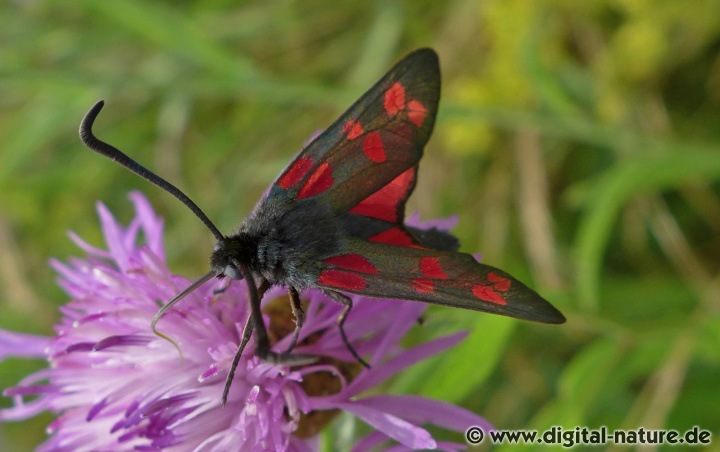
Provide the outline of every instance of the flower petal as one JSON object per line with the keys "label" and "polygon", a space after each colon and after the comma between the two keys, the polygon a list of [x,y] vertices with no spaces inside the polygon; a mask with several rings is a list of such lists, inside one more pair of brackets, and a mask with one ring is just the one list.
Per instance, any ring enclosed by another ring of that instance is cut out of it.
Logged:
{"label": "flower petal", "polygon": [[94,256],[106,259],[110,259],[113,255],[109,252],[93,246],[81,238],[75,233],[72,231],[68,231],[67,233],[69,237],[77,246],[88,254]]}
{"label": "flower petal", "polygon": [[165,255],[163,241],[163,231],[164,227],[162,218],[158,217],[155,213],[146,197],[140,191],[132,191],[129,196],[135,207],[137,213],[137,217],[141,223],[146,243],[154,254],[164,260]]}
{"label": "flower petal", "polygon": [[[388,355],[392,348],[396,347],[400,340],[417,321],[427,307],[420,303],[413,303],[403,302],[400,306],[400,308],[393,318],[393,324],[386,329],[381,342],[376,349],[374,354],[370,362],[371,366],[379,364],[384,357]],[[386,301],[389,303],[397,303],[397,301]]]}
{"label": "flower petal", "polygon": [[44,358],[46,349],[50,342],[51,338],[47,337],[28,334],[11,332],[6,330],[0,329],[0,362],[9,357]]}
{"label": "flower petal", "polygon": [[415,212],[407,218],[405,222],[410,226],[421,229],[428,229],[435,228],[442,231],[448,231],[454,228],[458,223],[459,219],[457,215],[453,215],[447,218],[422,221],[420,220],[420,216],[418,212]]}
{"label": "flower petal", "polygon": [[453,431],[464,432],[471,426],[479,426],[486,432],[495,428],[485,419],[469,411],[446,402],[412,395],[384,395],[382,396],[372,396],[362,399],[364,406],[389,413],[420,425],[430,423]]}
{"label": "flower petal", "polygon": [[348,386],[347,393],[353,396],[378,385],[392,376],[404,369],[414,364],[449,348],[457,344],[467,336],[467,332],[459,332],[454,334],[439,338],[404,351],[379,366],[372,372],[363,373]]}
{"label": "flower petal", "polygon": [[123,272],[130,268],[129,261],[129,256],[124,246],[125,243],[123,229],[106,206],[102,203],[98,203],[96,207],[101,221],[102,229],[105,241],[113,258]]}
{"label": "flower petal", "polygon": [[351,412],[370,425],[385,434],[389,437],[408,447],[416,449],[434,449],[436,446],[436,442],[426,430],[395,416],[365,405],[363,400],[339,403],[338,407]]}
{"label": "flower petal", "polygon": [[388,436],[383,433],[379,431],[375,431],[365,436],[363,439],[362,439],[354,444],[350,452],[362,452],[375,449],[389,440]]}

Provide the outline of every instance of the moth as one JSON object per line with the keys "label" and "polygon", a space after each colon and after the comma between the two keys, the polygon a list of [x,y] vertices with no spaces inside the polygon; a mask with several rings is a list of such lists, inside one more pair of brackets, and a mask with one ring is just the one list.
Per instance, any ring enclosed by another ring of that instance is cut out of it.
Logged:
{"label": "moth", "polygon": [[[434,126],[440,95],[440,73],[438,56],[432,49],[424,48],[408,54],[377,82],[328,128],[305,146],[271,186],[267,194],[233,234],[223,235],[197,205],[176,187],[139,164],[116,148],[95,138],[91,127],[104,104],[101,100],[88,111],[80,126],[80,137],[87,147],[117,162],[175,196],[201,220],[217,239],[210,261],[210,271],[159,310],[151,326],[157,335],[170,339],[156,330],[156,324],[162,315],[188,293],[214,277],[247,281],[251,311],[222,395],[224,403],[241,354],[254,330],[256,337],[255,352],[261,359],[278,364],[298,365],[314,361],[316,357],[292,353],[304,317],[298,294],[299,290],[312,287],[319,288],[345,306],[337,322],[344,344],[357,360],[367,366],[348,341],[343,328],[353,305],[347,294],[418,301],[496,314],[545,323],[561,323],[566,320],[559,311],[534,291],[502,270],[480,263],[471,255],[459,252],[458,240],[448,233],[437,229],[420,230],[404,224],[405,205],[417,182],[418,165]],[[262,296],[270,286],[278,284],[287,287],[296,323],[292,344],[282,354],[271,350],[260,307]]]}

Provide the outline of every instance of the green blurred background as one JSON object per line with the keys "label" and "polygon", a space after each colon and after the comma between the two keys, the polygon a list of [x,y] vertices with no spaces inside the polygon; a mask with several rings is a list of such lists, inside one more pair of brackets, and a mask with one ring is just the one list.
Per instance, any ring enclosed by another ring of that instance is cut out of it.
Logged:
{"label": "green blurred background", "polygon": [[[548,326],[442,308],[430,308],[426,324],[414,330],[407,345],[461,329],[472,330],[468,339],[453,351],[405,373],[386,387],[391,392],[427,395],[464,405],[501,428],[591,427],[687,429],[695,425],[720,433],[720,4],[717,0],[371,1],[85,1],[20,0],[0,2],[0,328],[48,335],[66,297],[56,286],[47,259],[81,254],[65,235],[71,229],[97,246],[102,243],[94,204],[101,199],[125,222],[133,215],[127,192],[142,189],[166,220],[170,268],[191,278],[205,273],[213,236],[173,198],[80,145],[76,130],[83,113],[98,99],[107,100],[95,132],[183,188],[224,231],[230,232],[249,211],[263,191],[310,135],[327,125],[406,52],[429,45],[440,53],[444,89],[437,124],[421,165],[419,184],[408,208],[426,219],[457,214],[463,251],[482,253],[486,262],[499,266],[535,287],[569,317],[565,326]],[[2,450],[27,450],[42,441],[50,415],[19,424],[0,425]],[[325,445],[346,448],[366,428],[343,416],[326,432]],[[8,387],[44,364],[11,359],[0,364],[0,387]]]}

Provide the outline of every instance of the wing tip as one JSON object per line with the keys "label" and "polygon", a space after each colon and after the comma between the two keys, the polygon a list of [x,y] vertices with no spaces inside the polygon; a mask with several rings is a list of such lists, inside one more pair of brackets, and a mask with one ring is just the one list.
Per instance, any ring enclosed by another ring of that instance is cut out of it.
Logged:
{"label": "wing tip", "polygon": [[429,47],[422,47],[417,49],[416,49],[409,53],[409,55],[416,54],[424,54],[428,56],[429,57],[433,57],[437,58],[437,53],[433,48]]}
{"label": "wing tip", "polygon": [[555,307],[542,297],[539,297],[539,303],[534,303],[532,311],[523,311],[525,315],[520,318],[541,323],[550,324],[562,324],[567,321],[566,317]]}
{"label": "wing tip", "polygon": [[431,64],[439,69],[439,57],[436,51],[429,47],[424,47],[413,50],[409,53],[405,55],[401,61],[404,61],[412,59],[417,61],[424,60],[427,62],[423,64],[433,63]]}
{"label": "wing tip", "polygon": [[423,47],[413,50],[412,52],[408,53],[397,62],[395,66],[400,66],[407,63],[410,63],[414,65],[418,64],[425,67],[435,67],[439,73],[440,71],[440,58],[435,50],[429,47]]}
{"label": "wing tip", "polygon": [[558,310],[552,306],[552,312],[551,312],[539,322],[550,324],[562,324],[567,321],[566,317]]}

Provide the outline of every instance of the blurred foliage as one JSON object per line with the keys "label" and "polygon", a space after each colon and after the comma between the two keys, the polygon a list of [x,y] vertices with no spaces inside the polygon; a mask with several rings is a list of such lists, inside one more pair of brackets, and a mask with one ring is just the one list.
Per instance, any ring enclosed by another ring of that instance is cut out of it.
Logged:
{"label": "blurred foliage", "polygon": [[[166,220],[171,267],[191,277],[204,272],[213,237],[172,198],[81,146],[75,131],[82,115],[98,98],[107,100],[95,132],[183,188],[226,231],[231,231],[309,135],[328,124],[403,54],[420,46],[433,46],[441,56],[443,87],[440,116],[421,167],[420,181],[410,206],[428,218],[459,214],[462,247],[524,279],[568,314],[567,325],[545,326],[445,309],[430,309],[426,325],[415,329],[409,343],[465,328],[473,332],[457,349],[396,379],[388,391],[425,394],[468,406],[501,428],[589,427],[686,429],[695,425],[720,433],[720,148],[720,0],[671,1],[655,0],[490,0],[333,2],[317,0],[168,2],[15,0],[0,3],[0,291],[0,327],[49,335],[65,297],[55,285],[46,259],[80,253],[65,235],[69,228],[97,245],[102,242],[93,205],[100,199],[126,221],[131,213],[126,193],[136,187],[148,194]],[[1,450],[25,450],[42,441],[46,417],[25,423],[0,425]],[[34,367],[19,360],[0,363],[0,388],[14,385]],[[326,433],[323,444],[348,448],[346,417]]]}

